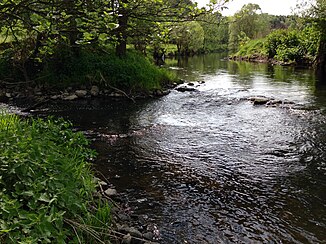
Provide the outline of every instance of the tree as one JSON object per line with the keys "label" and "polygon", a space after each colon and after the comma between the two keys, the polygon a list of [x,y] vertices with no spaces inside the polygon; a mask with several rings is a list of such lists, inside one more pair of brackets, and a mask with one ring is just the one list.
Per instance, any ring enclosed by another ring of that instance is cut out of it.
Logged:
{"label": "tree", "polygon": [[269,24],[265,14],[262,15],[260,5],[250,3],[243,6],[240,11],[236,13],[232,18],[231,16],[229,23],[230,23],[229,28],[229,49],[233,51],[237,50],[241,42],[260,37],[264,36],[269,33]]}
{"label": "tree", "polygon": [[209,52],[216,51],[222,51],[227,50],[229,35],[229,28],[228,19],[227,17],[223,17],[219,12],[214,12],[216,13],[208,13],[204,15],[200,18],[200,23],[204,30],[204,50]]}
{"label": "tree", "polygon": [[128,37],[132,37],[136,38],[139,30],[143,33],[143,41],[149,38],[144,38],[144,36],[154,35],[147,30],[155,30],[159,32],[160,25],[156,23],[167,23],[191,21],[202,12],[189,0],[141,0],[137,1],[123,0],[116,0],[115,2],[114,15],[117,16],[118,23],[118,27],[115,31],[115,35],[117,40],[116,51],[117,55],[124,56],[126,52],[126,45]]}
{"label": "tree", "polygon": [[197,52],[203,48],[204,38],[204,31],[202,27],[198,22],[194,21],[192,22],[187,22],[179,24],[173,28],[173,30],[171,34],[171,37],[173,41],[177,46],[179,56],[180,55],[184,55],[188,56],[192,53],[196,53]]}
{"label": "tree", "polygon": [[317,54],[315,63],[318,72],[322,73],[322,75],[326,75],[326,0],[316,0],[311,3],[311,1],[304,1],[302,0],[302,3],[301,3],[304,7],[310,4],[310,8],[303,8],[304,10],[301,9],[301,13],[305,19],[307,23],[313,23],[314,27],[315,25],[319,31],[319,41]]}
{"label": "tree", "polygon": [[315,5],[313,6],[312,10],[315,15],[315,16],[314,20],[317,25],[319,28],[321,35],[320,34],[320,39],[317,57],[316,62],[317,69],[325,75],[326,71],[326,0],[317,0]]}
{"label": "tree", "polygon": [[63,49],[71,51],[71,55],[77,55],[80,46],[98,42],[100,35],[103,39],[107,39],[110,34],[111,29],[115,27],[112,16],[109,14],[111,11],[109,0],[69,0],[65,1],[59,0],[46,1],[36,0],[2,0],[0,3],[0,19],[3,24],[0,35],[6,40],[11,40],[11,51],[8,58],[12,61],[14,66],[19,68],[24,74],[26,80],[30,79],[28,73],[34,72],[33,68],[37,67],[46,59],[51,57],[56,53],[62,53]]}

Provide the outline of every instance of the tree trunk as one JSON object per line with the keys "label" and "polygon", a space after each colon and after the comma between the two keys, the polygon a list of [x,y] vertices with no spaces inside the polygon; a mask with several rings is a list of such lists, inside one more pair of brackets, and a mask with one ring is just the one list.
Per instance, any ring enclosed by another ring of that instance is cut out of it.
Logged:
{"label": "tree trunk", "polygon": [[[117,42],[116,49],[116,55],[120,57],[124,56],[126,55],[127,37],[128,17],[128,12],[122,4],[118,12],[119,13],[118,20],[119,27],[117,29],[116,35],[118,43]],[[122,0],[123,5],[124,4],[128,2],[127,0]]]}
{"label": "tree trunk", "polygon": [[320,78],[324,81],[326,80],[326,44],[326,36],[324,35],[320,42],[318,52],[316,63],[317,69],[317,73]]}

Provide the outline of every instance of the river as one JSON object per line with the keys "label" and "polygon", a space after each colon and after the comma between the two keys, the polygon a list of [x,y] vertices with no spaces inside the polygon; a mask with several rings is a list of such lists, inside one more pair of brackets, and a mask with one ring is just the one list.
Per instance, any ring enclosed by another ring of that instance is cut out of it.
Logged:
{"label": "river", "polygon": [[[168,59],[166,65],[181,78],[195,83],[196,92],[179,92],[174,90],[168,95],[161,98],[139,101],[135,104],[130,101],[113,101],[106,99],[73,102],[69,105],[55,105],[45,113],[66,117],[93,139],[93,146],[99,153],[95,167],[115,185],[118,191],[130,205],[135,214],[140,216],[148,223],[153,223],[160,229],[161,243],[326,243],[326,85],[316,78],[312,70],[223,60],[221,56],[216,54],[189,58],[178,61]],[[287,106],[270,107],[254,105],[247,99],[254,96],[262,96],[288,102]],[[197,81],[205,81],[200,85]]]}

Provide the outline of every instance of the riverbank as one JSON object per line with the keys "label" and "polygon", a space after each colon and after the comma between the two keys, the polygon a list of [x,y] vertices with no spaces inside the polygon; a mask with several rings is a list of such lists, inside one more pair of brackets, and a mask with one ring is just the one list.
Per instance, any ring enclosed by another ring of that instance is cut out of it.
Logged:
{"label": "riverbank", "polygon": [[228,60],[237,61],[243,61],[257,63],[267,63],[272,65],[291,66],[297,66],[304,67],[308,68],[313,66],[313,63],[308,61],[304,62],[298,63],[294,61],[282,61],[272,58],[268,58],[267,56],[259,54],[254,54],[243,56],[239,56],[235,54],[236,55],[230,55],[228,58]]}
{"label": "riverbank", "polygon": [[111,200],[118,194],[113,188],[108,188],[108,183],[95,177],[90,163],[96,156],[95,151],[89,149],[89,142],[81,132],[72,132],[71,124],[60,119],[48,119],[44,120],[27,118],[22,119],[15,115],[2,112],[0,113],[1,169],[0,212],[2,216],[0,220],[0,241],[4,243],[31,242],[40,242],[44,243],[57,242],[68,242],[84,243],[96,241],[102,242],[125,243],[143,243],[147,240],[153,240],[156,234],[148,231],[144,235],[135,228],[127,226],[128,214],[120,214],[124,209]]}
{"label": "riverbank", "polygon": [[[95,96],[99,95],[112,96],[141,97],[159,94],[178,79],[172,72],[157,66],[149,59],[136,52],[131,50],[124,57],[118,57],[112,50],[108,49],[93,50],[89,48],[82,48],[77,55],[72,53],[63,54],[59,53],[50,57],[40,64],[33,62],[22,69],[11,61],[12,57],[1,57],[0,62],[0,101],[10,97],[39,96],[55,97],[65,99],[74,99],[74,95],[81,97],[90,95]],[[100,89],[92,89],[93,86]],[[73,93],[78,90],[81,92]]]}
{"label": "riverbank", "polygon": [[129,99],[134,102],[138,99],[153,97],[160,97],[169,94],[171,88],[177,87],[177,82],[172,84],[167,84],[164,88],[130,94],[128,94],[122,90],[114,87],[107,88],[107,87],[92,85],[87,86],[85,85],[79,85],[64,87],[59,87],[32,85],[27,86],[25,85],[2,85],[0,92],[0,102],[7,103],[11,101],[26,99],[33,102],[29,106],[23,109],[23,112],[28,112],[48,103],[59,101],[71,101],[83,99],[104,98]]}

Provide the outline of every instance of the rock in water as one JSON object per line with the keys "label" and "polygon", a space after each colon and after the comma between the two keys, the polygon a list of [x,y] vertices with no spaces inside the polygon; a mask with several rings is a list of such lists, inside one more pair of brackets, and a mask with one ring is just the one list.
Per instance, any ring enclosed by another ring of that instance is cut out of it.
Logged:
{"label": "rock in water", "polygon": [[178,88],[174,89],[180,92],[193,91],[197,91],[195,88],[191,87],[183,86],[179,86],[181,87],[176,87]]}
{"label": "rock in water", "polygon": [[253,102],[254,105],[263,105],[270,101],[270,99],[265,97],[252,97],[248,99],[252,102]]}

